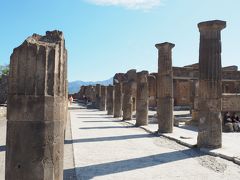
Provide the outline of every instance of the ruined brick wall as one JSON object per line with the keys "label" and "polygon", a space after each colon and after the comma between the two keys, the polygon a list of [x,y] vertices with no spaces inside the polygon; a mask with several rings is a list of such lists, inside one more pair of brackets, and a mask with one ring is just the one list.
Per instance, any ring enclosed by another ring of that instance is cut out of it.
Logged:
{"label": "ruined brick wall", "polygon": [[115,85],[117,83],[121,83],[127,80],[127,78],[125,74],[123,73],[116,73],[113,78],[113,85]]}
{"label": "ruined brick wall", "polygon": [[238,81],[223,81],[222,84],[223,93],[240,93],[240,82]]}
{"label": "ruined brick wall", "polygon": [[190,80],[178,80],[174,79],[173,81],[174,91],[173,90],[174,94],[174,105],[177,106],[187,106],[191,104],[192,85]]}
{"label": "ruined brick wall", "polygon": [[222,111],[224,112],[228,111],[233,112],[240,112],[240,94],[223,94],[222,99]]}

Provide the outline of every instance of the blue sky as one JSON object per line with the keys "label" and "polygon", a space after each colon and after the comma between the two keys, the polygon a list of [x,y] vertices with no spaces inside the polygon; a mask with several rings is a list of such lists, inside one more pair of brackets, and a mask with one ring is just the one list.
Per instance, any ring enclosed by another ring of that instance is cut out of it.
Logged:
{"label": "blue sky", "polygon": [[45,31],[57,29],[63,31],[65,36],[69,62],[68,65],[68,73],[69,81],[78,80],[104,80],[110,78],[117,72],[125,72],[130,69],[145,70],[152,72],[157,72],[157,49],[153,46],[157,43],[168,41],[176,44],[173,50],[173,66],[182,66],[198,62],[199,35],[197,23],[208,20],[218,19],[227,21],[227,28],[222,31],[222,62],[223,66],[235,64],[239,66],[240,50],[240,0],[128,0],[37,0],[2,0],[0,4],[0,64],[8,64],[13,48],[19,46],[26,38],[34,33],[45,34]]}

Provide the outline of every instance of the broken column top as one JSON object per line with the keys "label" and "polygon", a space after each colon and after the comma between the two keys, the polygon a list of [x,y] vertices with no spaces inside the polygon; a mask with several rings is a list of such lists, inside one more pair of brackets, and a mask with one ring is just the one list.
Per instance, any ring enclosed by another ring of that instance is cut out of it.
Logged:
{"label": "broken column top", "polygon": [[61,31],[55,30],[53,31],[47,31],[45,36],[40,35],[36,34],[34,34],[26,39],[27,42],[32,43],[37,43],[41,44],[48,43],[57,43],[63,40],[64,39],[63,34]]}
{"label": "broken column top", "polygon": [[20,46],[14,49],[11,56],[9,78],[11,79],[11,83],[9,83],[9,94],[28,95],[39,95],[61,96],[66,93],[66,84],[67,72],[66,68],[67,58],[67,51],[65,48],[65,43],[62,31],[54,31],[47,31],[45,36],[34,34],[26,39]]}
{"label": "broken column top", "polygon": [[173,49],[171,48],[175,47],[175,44],[167,42],[163,42],[165,43],[160,43],[155,45],[156,48],[159,49],[163,49],[168,48]]}
{"label": "broken column top", "polygon": [[205,30],[221,30],[225,28],[226,26],[226,21],[216,20],[211,20],[213,21],[208,21],[202,22],[198,24],[198,27],[200,31]]}
{"label": "broken column top", "polygon": [[144,82],[142,83],[147,82],[147,77],[149,74],[149,72],[147,71],[142,71],[137,73],[137,77],[139,81],[140,82]]}

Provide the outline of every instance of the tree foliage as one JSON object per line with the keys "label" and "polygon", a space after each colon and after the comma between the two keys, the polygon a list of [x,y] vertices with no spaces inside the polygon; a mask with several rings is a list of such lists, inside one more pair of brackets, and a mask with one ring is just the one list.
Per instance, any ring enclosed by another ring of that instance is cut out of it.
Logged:
{"label": "tree foliage", "polygon": [[0,80],[3,74],[4,75],[8,75],[9,71],[9,65],[4,66],[0,65]]}

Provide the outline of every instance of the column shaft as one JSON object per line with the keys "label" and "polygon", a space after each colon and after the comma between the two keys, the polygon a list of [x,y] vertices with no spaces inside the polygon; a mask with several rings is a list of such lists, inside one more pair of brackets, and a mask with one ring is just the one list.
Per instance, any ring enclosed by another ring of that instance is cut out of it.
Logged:
{"label": "column shaft", "polygon": [[222,76],[221,53],[221,30],[226,27],[226,22],[217,20],[215,21],[211,21],[199,23],[198,25],[200,33],[199,68],[199,117],[198,147],[203,147],[218,148],[222,146],[222,128],[221,107],[222,85]]}
{"label": "column shaft", "polygon": [[140,126],[147,125],[148,123],[148,83],[147,79],[148,73],[147,71],[144,71],[137,73],[137,91],[136,108],[136,126]]}
{"label": "column shaft", "polygon": [[158,121],[158,132],[161,133],[172,133],[173,131],[173,107],[174,103],[173,94],[173,81],[172,60],[172,48],[176,45],[169,43],[163,43],[161,44],[157,44],[156,47],[158,50],[158,87],[157,91],[158,97],[157,105]]}

